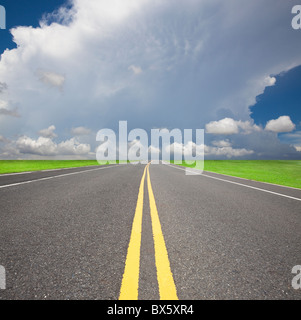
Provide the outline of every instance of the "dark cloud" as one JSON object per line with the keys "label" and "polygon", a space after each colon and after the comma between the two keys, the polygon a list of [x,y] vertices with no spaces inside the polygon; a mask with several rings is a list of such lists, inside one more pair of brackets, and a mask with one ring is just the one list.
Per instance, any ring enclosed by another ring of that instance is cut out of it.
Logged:
{"label": "dark cloud", "polygon": [[18,117],[16,118],[20,117],[20,116],[16,108],[12,110],[11,110],[4,108],[0,108],[0,115],[10,116],[14,117]]}
{"label": "dark cloud", "polygon": [[0,93],[5,92],[3,91],[7,90],[8,87],[6,83],[4,83],[0,82]]}

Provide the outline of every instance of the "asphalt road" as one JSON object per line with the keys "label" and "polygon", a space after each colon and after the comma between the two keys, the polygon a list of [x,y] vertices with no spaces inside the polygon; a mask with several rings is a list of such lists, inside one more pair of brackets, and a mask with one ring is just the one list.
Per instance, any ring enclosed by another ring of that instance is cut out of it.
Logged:
{"label": "asphalt road", "polygon": [[[277,186],[209,173],[187,176],[182,168],[163,164],[149,166],[149,172],[144,165],[128,165],[103,167],[81,168],[0,176],[0,263],[6,270],[6,290],[0,290],[0,299],[119,299],[122,283],[124,283],[125,298],[130,290],[126,281],[136,275],[139,281],[137,292],[139,300],[160,299],[174,285],[178,299],[301,299],[301,290],[293,289],[291,283],[293,278],[292,269],[295,265],[301,265],[301,190]],[[140,212],[138,194],[140,198]]]}

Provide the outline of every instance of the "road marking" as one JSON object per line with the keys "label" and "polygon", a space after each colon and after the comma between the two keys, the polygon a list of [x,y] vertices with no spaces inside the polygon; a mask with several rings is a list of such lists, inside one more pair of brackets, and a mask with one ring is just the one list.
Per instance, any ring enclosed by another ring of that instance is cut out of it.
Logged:
{"label": "road marking", "polygon": [[176,288],[170,266],[168,255],[160,222],[155,200],[151,184],[149,170],[149,165],[147,168],[147,182],[149,198],[150,210],[152,225],[154,242],[155,252],[155,257],[157,272],[157,278],[159,287],[160,299],[163,300],[178,300]]}
{"label": "road marking", "polygon": [[138,300],[139,292],[140,257],[141,246],[142,224],[143,212],[145,177],[147,173],[147,185],[149,197],[150,212],[151,216],[153,234],[155,253],[155,257],[159,290],[161,300],[178,300],[176,288],[170,266],[168,255],[160,222],[150,178],[149,169],[150,163],[145,166],[139,189],[137,202],[127,254],[124,272],[121,285],[119,300]]}
{"label": "road marking", "polygon": [[[103,167],[94,169],[84,170],[77,172],[70,173],[58,175],[42,178],[37,179],[33,180],[25,181],[22,182],[5,185],[0,186],[0,189],[9,187],[22,185],[25,184],[29,184],[29,183],[41,181],[48,180],[55,178],[68,176],[70,175],[74,175],[93,171],[105,169],[117,167],[115,165],[113,166]],[[118,166],[120,165],[124,165],[122,164],[118,164]]]}
{"label": "road marking", "polygon": [[144,186],[146,171],[149,165],[149,163],[145,168],[140,184],[137,202],[133,223],[132,228],[130,240],[128,248],[127,255],[123,277],[120,292],[119,300],[138,300],[139,279],[140,261],[141,236],[142,230],[143,203],[144,201]]}
{"label": "road marking", "polygon": [[[199,175],[202,176],[210,178],[230,183],[237,185],[242,186],[253,189],[276,195],[299,201],[301,201],[301,198],[298,198],[275,192],[268,190],[252,186],[247,185],[240,183],[228,180],[215,177],[210,176],[203,173]],[[167,164],[168,166],[181,170],[185,171],[186,169],[181,168],[168,164]]]}
{"label": "road marking", "polygon": [[239,179],[252,182],[256,182],[269,185],[285,188],[287,188],[301,191],[301,189],[299,188],[293,187],[282,185],[266,182],[254,180],[240,177],[236,176],[226,175],[228,174],[223,174],[207,170],[204,170],[204,172],[207,172],[224,176],[228,177],[233,178]]}
{"label": "road marking", "polygon": [[22,172],[12,173],[0,174],[0,177],[7,176],[17,175],[28,174],[35,172],[40,172],[38,171],[28,171],[26,172]]}
{"label": "road marking", "polygon": [[76,169],[76,168],[99,167],[99,165],[90,165],[88,166],[72,167],[60,168],[44,170],[40,170],[30,171],[20,172],[10,173],[0,174],[0,178],[4,176],[8,176],[17,175],[27,174],[43,172],[57,171],[61,170]]}

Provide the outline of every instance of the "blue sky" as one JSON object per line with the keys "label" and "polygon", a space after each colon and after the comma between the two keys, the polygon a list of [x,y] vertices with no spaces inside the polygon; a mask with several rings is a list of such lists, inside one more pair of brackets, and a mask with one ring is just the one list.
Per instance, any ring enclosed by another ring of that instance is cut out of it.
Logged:
{"label": "blue sky", "polygon": [[65,3],[65,1],[59,0],[44,1],[34,0],[27,1],[23,0],[5,0],[0,2],[0,4],[4,6],[6,10],[7,30],[0,30],[1,37],[0,50],[1,54],[6,48],[11,49],[16,47],[16,44],[12,40],[12,36],[9,30],[14,27],[21,26],[29,26],[38,27],[40,18],[45,14],[52,12],[58,8]]}
{"label": "blue sky", "polygon": [[291,26],[293,1],[271,0],[260,1],[232,0],[180,0],[175,3],[171,0],[111,0],[72,0],[66,5],[66,1],[0,1],[7,10],[7,30],[0,30],[0,159],[40,159],[71,158],[78,159],[95,158],[96,132],[105,127],[117,130],[119,120],[128,120],[129,129],[139,127],[148,131],[154,128],[205,129],[205,155],[207,159],[301,159],[301,96],[300,92],[301,68],[301,30],[293,30]]}
{"label": "blue sky", "polygon": [[274,117],[278,117],[284,114],[288,114],[299,130],[301,129],[301,123],[300,125],[301,115],[301,65],[285,73],[281,74],[275,76],[276,80],[276,85],[265,89],[264,93],[256,97],[257,103],[249,108],[252,112],[251,116],[254,120],[256,124],[264,125],[271,117],[271,111]]}

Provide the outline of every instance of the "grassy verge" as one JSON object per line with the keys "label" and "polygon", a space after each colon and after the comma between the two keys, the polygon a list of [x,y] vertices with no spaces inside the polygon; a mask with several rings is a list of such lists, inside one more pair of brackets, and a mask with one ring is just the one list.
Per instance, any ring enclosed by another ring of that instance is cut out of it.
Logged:
{"label": "grassy verge", "polygon": [[[290,160],[286,161],[282,160],[206,160],[204,166],[205,171],[210,171],[223,174],[259,181],[271,183],[298,188],[301,188],[301,160]],[[0,160],[0,174],[9,173],[15,173],[29,171],[35,171],[74,167],[93,166],[98,165],[97,160]]]}
{"label": "grassy verge", "polygon": [[276,184],[298,188],[301,188],[301,160],[287,160],[289,161],[281,160],[205,160],[204,166],[204,170],[248,179]]}
{"label": "grassy verge", "polygon": [[0,160],[0,174],[9,173],[14,173],[30,171],[35,171],[55,169],[66,168],[78,167],[98,165],[98,162],[95,160]]}

